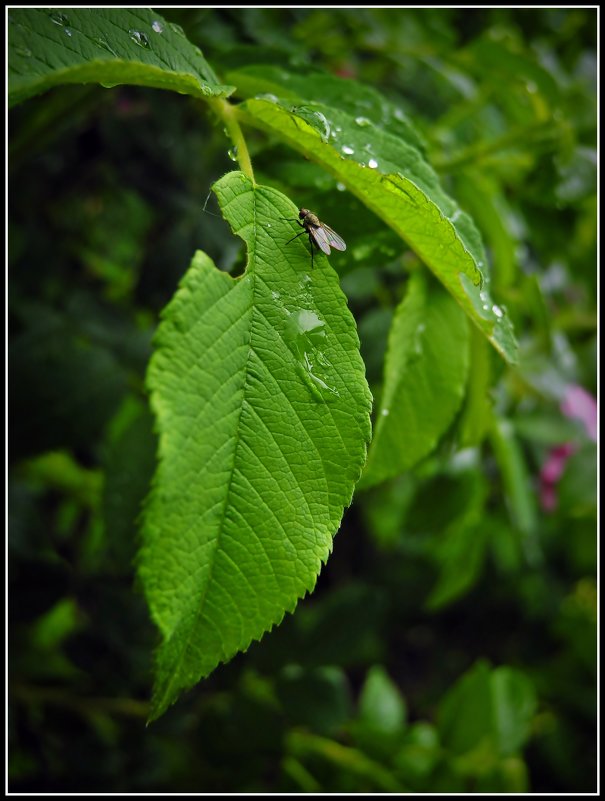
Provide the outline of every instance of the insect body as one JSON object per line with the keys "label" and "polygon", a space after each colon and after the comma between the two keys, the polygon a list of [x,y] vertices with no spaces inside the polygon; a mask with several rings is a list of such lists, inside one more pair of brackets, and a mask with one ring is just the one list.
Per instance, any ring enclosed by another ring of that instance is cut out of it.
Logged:
{"label": "insect body", "polygon": [[327,255],[331,254],[331,247],[342,252],[346,250],[346,242],[328,226],[320,221],[318,217],[312,212],[307,209],[301,208],[299,211],[299,219],[291,220],[297,222],[304,230],[292,237],[286,244],[287,244],[305,233],[308,234],[311,247],[312,265],[313,267],[313,244]]}

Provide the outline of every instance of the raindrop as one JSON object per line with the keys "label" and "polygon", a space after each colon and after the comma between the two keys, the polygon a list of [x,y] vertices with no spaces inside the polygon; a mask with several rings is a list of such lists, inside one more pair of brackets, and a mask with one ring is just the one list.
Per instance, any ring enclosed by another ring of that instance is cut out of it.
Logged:
{"label": "raindrop", "polygon": [[354,149],[346,145],[343,145],[341,149],[342,152],[347,155],[351,155],[354,154]]}
{"label": "raindrop", "polygon": [[316,400],[326,401],[326,393],[337,397],[341,394],[333,387],[319,374],[322,368],[330,368],[331,364],[320,348],[325,344],[327,338],[324,321],[313,311],[309,309],[300,309],[290,314],[284,332],[284,337],[297,361],[297,369]]}
{"label": "raindrop", "polygon": [[163,33],[164,29],[164,28],[161,22],[157,20],[154,20],[152,24],[152,28],[155,32],[159,34]]}
{"label": "raindrop", "polygon": [[71,37],[72,36],[72,32],[69,28],[65,27],[64,30],[65,34]]}
{"label": "raindrop", "polygon": [[238,161],[237,160],[238,153],[238,149],[237,145],[234,145],[233,147],[228,150],[228,157],[234,162]]}
{"label": "raindrop", "polygon": [[492,305],[492,310],[497,317],[501,318],[504,316],[504,312],[496,305]]}
{"label": "raindrop", "polygon": [[316,118],[322,127],[321,138],[324,143],[328,141],[331,131],[330,124],[325,116],[320,112],[314,112]]}
{"label": "raindrop", "polygon": [[69,20],[67,16],[61,13],[57,12],[51,12],[49,15],[50,19],[56,24],[61,26],[65,26],[69,25]]}
{"label": "raindrop", "polygon": [[358,126],[363,127],[367,127],[365,126],[371,125],[371,121],[368,118],[361,116],[355,118],[355,122]]}
{"label": "raindrop", "polygon": [[145,34],[140,31],[131,28],[128,32],[133,42],[142,47],[149,49],[150,45],[148,40]]}
{"label": "raindrop", "polygon": [[385,408],[381,410],[381,415],[385,417],[386,417],[389,415],[390,411],[388,408]]}
{"label": "raindrop", "polygon": [[267,229],[271,228],[271,223],[266,223],[265,226]]}
{"label": "raindrop", "polygon": [[98,46],[106,50],[113,55],[117,57],[117,54],[103,37],[94,37],[93,40]]}
{"label": "raindrop", "polygon": [[269,93],[262,93],[255,95],[255,99],[265,100],[269,102],[277,104],[279,103],[279,99],[276,95]]}
{"label": "raindrop", "polygon": [[171,22],[169,25],[170,29],[175,33],[180,36],[184,38],[186,38],[185,32],[181,26],[175,23]]}
{"label": "raindrop", "polygon": [[341,182],[339,182],[336,184],[336,188],[337,190],[342,192],[346,190],[346,186]]}
{"label": "raindrop", "polygon": [[374,169],[378,167],[378,162],[374,159],[373,158],[369,160],[368,165],[370,168]]}

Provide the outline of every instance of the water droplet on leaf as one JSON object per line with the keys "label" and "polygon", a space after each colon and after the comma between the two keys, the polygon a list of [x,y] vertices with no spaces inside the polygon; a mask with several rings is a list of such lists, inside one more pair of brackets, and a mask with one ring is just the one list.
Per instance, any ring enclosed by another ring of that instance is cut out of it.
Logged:
{"label": "water droplet on leaf", "polygon": [[50,19],[56,24],[61,26],[65,26],[69,25],[69,20],[67,16],[59,12],[54,11],[49,13]]}
{"label": "water droplet on leaf", "polygon": [[340,393],[321,376],[322,368],[330,368],[331,364],[321,349],[325,344],[327,338],[324,321],[313,311],[308,309],[300,309],[289,314],[284,333],[284,338],[297,361],[297,369],[316,400],[325,401],[330,395],[338,397]]}
{"label": "water droplet on leaf", "polygon": [[170,29],[175,33],[180,36],[186,39],[186,35],[182,27],[176,23],[170,22],[169,25]]}
{"label": "water droplet on leaf", "polygon": [[138,45],[144,48],[149,49],[150,45],[148,40],[145,34],[140,31],[131,28],[128,32],[132,41]]}
{"label": "water droplet on leaf", "polygon": [[117,57],[117,54],[109,44],[103,37],[93,37],[93,41],[100,47],[106,50],[113,55]]}
{"label": "water droplet on leaf", "polygon": [[154,20],[152,24],[152,28],[155,32],[160,34],[164,32],[164,28],[161,22],[157,20]]}
{"label": "water droplet on leaf", "polygon": [[342,152],[347,155],[353,155],[354,153],[354,149],[349,146],[345,145],[341,147]]}

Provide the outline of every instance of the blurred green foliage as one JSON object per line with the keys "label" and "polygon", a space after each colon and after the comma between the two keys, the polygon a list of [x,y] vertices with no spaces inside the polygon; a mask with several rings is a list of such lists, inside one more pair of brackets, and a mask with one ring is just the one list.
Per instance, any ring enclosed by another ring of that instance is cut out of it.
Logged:
{"label": "blurred green foliage", "polygon": [[[133,590],[137,517],[154,468],[155,440],[142,383],[155,322],[198,246],[229,272],[241,268],[242,248],[221,220],[201,212],[211,184],[232,166],[227,138],[202,104],[169,92],[138,88],[62,87],[17,107],[9,116],[10,535],[9,540],[10,787],[15,792],[592,792],[596,786],[596,448],[585,427],[560,409],[571,385],[596,394],[596,9],[308,9],[162,9],[202,51],[219,76],[251,64],[277,64],[302,73],[316,67],[375,86],[412,119],[447,190],[476,221],[490,256],[493,294],[509,309],[522,347],[520,366],[510,370],[475,336],[465,406],[434,452],[412,471],[354,497],[316,590],[276,629],[216,672],[153,726],[145,730],[155,635],[140,594]],[[357,321],[369,383],[379,400],[388,330],[415,258],[383,224],[319,168],[256,131],[246,130],[258,180],[300,197],[345,237],[350,249],[331,258]],[[555,448],[570,446],[556,481],[544,474]]]}

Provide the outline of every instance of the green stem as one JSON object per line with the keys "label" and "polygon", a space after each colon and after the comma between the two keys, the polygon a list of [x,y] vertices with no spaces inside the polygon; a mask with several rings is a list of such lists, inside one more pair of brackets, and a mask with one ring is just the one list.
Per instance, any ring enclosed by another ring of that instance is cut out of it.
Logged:
{"label": "green stem", "polygon": [[128,698],[115,698],[87,697],[75,696],[60,688],[40,687],[30,685],[18,684],[11,688],[13,695],[25,703],[32,704],[45,704],[63,706],[85,715],[102,712],[106,714],[140,718],[145,718],[149,711],[147,703]]}
{"label": "green stem", "polygon": [[209,100],[210,105],[224,124],[231,140],[233,144],[238,163],[243,173],[247,175],[255,185],[255,180],[251,161],[244,136],[238,121],[236,108],[223,98]]}

